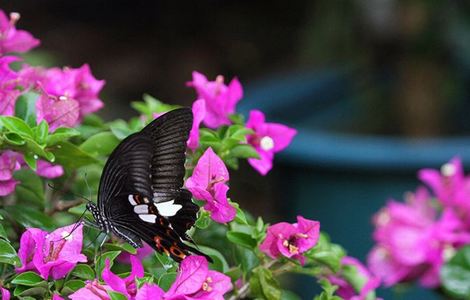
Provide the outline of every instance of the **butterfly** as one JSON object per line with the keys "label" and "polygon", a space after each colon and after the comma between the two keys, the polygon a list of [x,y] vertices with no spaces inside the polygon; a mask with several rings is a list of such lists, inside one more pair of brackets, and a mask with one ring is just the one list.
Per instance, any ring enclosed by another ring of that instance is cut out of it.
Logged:
{"label": "butterfly", "polygon": [[199,207],[191,201],[192,196],[190,192],[182,188],[185,171],[184,167],[186,146],[193,120],[192,110],[188,108],[179,108],[166,113],[154,120],[139,132],[132,134],[126,138],[113,150],[104,167],[99,184],[97,205],[90,201],[86,208],[92,213],[94,220],[93,225],[107,234],[112,233],[121,238],[136,248],[143,247],[143,241],[160,253],[164,253],[179,262],[189,255],[194,254],[205,255],[210,261],[210,258],[185,242],[193,242],[186,232],[193,226],[196,220]]}

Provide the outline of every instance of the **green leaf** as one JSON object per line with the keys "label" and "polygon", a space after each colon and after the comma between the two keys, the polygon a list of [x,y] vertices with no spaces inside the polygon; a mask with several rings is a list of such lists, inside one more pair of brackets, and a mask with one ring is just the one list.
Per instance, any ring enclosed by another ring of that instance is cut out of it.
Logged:
{"label": "green leaf", "polygon": [[85,286],[85,284],[82,280],[78,280],[74,279],[72,280],[70,280],[65,283],[61,291],[61,294],[69,294],[74,292]]}
{"label": "green leaf", "polygon": [[27,92],[18,97],[15,106],[15,116],[23,120],[31,127],[36,126],[36,108],[35,104],[39,96],[39,94],[32,92]]}
{"label": "green leaf", "polygon": [[204,229],[208,227],[211,223],[210,212],[201,209],[199,215],[199,216],[195,223],[195,226],[200,229]]}
{"label": "green leaf", "polygon": [[7,143],[8,143],[15,146],[20,146],[25,145],[26,142],[23,137],[16,133],[12,132],[9,132],[5,134],[4,137]]}
{"label": "green leaf", "polygon": [[450,295],[457,298],[463,298],[467,299],[470,298],[470,245],[468,245],[463,247],[442,267],[440,275],[443,288]]}
{"label": "green leaf", "polygon": [[52,218],[46,215],[40,211],[33,207],[24,205],[17,205],[13,206],[8,206],[4,208],[6,212],[10,215],[11,218],[24,227],[27,228],[31,227],[44,229],[49,231],[55,229],[55,224]]}
{"label": "green leaf", "polygon": [[99,257],[98,258],[96,264],[96,270],[97,274],[102,274],[102,272],[105,266],[105,263],[106,259],[109,259],[110,263],[110,267],[112,267],[114,263],[115,258],[122,252],[120,251],[109,251],[104,253]]}
{"label": "green leaf", "polygon": [[229,201],[230,205],[231,205],[236,208],[236,213],[235,222],[246,225],[248,225],[248,220],[247,222],[246,216],[244,212],[239,206],[239,204],[235,202]]}
{"label": "green leaf", "polygon": [[119,139],[111,132],[102,132],[88,138],[83,144],[81,144],[79,148],[83,151],[88,153],[94,156],[108,156],[114,149],[119,143]]}
{"label": "green leaf", "polygon": [[270,300],[281,300],[281,293],[280,286],[276,279],[273,276],[271,270],[262,267],[258,267],[253,270],[253,275],[250,279],[251,292],[253,296],[264,298]]}
{"label": "green leaf", "polygon": [[31,287],[20,285],[18,285],[13,292],[14,297],[33,296],[38,296],[41,298],[39,299],[44,299],[45,294],[47,291],[47,289],[41,286],[35,287]]}
{"label": "green leaf", "polygon": [[282,290],[281,293],[281,300],[301,300],[301,297],[294,293],[294,292],[287,290]]}
{"label": "green leaf", "polygon": [[236,246],[234,254],[235,254],[235,261],[239,263],[243,272],[245,274],[249,272],[254,268],[259,265],[259,260],[256,255],[252,251],[240,246]]}
{"label": "green leaf", "polygon": [[246,144],[242,144],[234,147],[230,150],[232,156],[239,158],[247,159],[248,158],[255,158],[259,159],[260,157],[257,151],[250,145]]}
{"label": "green leaf", "polygon": [[79,131],[73,128],[72,128],[61,127],[56,129],[53,133],[48,136],[47,135],[46,142],[47,146],[52,146],[64,141],[68,140],[69,138],[80,135]]}
{"label": "green leaf", "polygon": [[112,133],[120,140],[122,140],[131,134],[135,132],[135,131],[130,128],[128,124],[123,120],[119,119],[109,123],[109,127]]}
{"label": "green leaf", "polygon": [[0,224],[0,238],[5,239],[7,241],[9,241],[7,234],[4,228],[3,224]]}
{"label": "green leaf", "polygon": [[52,148],[56,157],[56,163],[61,165],[68,169],[76,169],[80,167],[92,164],[99,163],[99,161],[76,146],[69,142],[61,142],[56,145]]}
{"label": "green leaf", "polygon": [[0,124],[10,131],[19,134],[19,135],[28,137],[33,138],[33,132],[29,125],[19,118],[11,116],[0,116]]}
{"label": "green leaf", "polygon": [[20,266],[20,261],[15,250],[10,244],[9,242],[4,240],[0,239],[0,263],[4,263],[16,266]]}
{"label": "green leaf", "polygon": [[106,249],[114,251],[118,250],[127,252],[131,254],[135,254],[137,253],[137,249],[134,248],[134,247],[127,243],[105,243],[104,245]]}
{"label": "green leaf", "polygon": [[251,250],[255,248],[257,244],[256,240],[253,239],[250,234],[245,233],[241,232],[228,231],[226,235],[228,240],[238,245],[242,246]]}
{"label": "green leaf", "polygon": [[88,265],[84,264],[77,264],[77,265],[73,270],[71,274],[72,274],[72,276],[78,277],[78,278],[90,280],[95,278],[95,273],[93,269]]}
{"label": "green leaf", "polygon": [[175,272],[168,272],[163,274],[159,277],[159,278],[157,283],[162,289],[167,290],[169,289],[175,280],[177,275],[177,273]]}
{"label": "green leaf", "polygon": [[18,200],[31,203],[31,202],[38,205],[42,208],[45,202],[43,182],[37,174],[31,170],[23,169],[16,172],[15,171],[14,178],[21,183],[16,186],[16,192]]}
{"label": "green leaf", "polygon": [[113,291],[109,290],[107,292],[110,297],[111,300],[127,300],[127,297],[124,295],[118,292]]}
{"label": "green leaf", "polygon": [[31,286],[47,286],[47,282],[42,279],[38,274],[30,271],[24,273],[22,273],[18,275],[13,279],[11,283],[18,285]]}
{"label": "green leaf", "polygon": [[319,295],[314,298],[314,300],[342,300],[342,298],[334,295],[335,291],[337,290],[337,286],[333,285],[326,279],[320,279],[318,282],[323,289],[324,291]]}
{"label": "green leaf", "polygon": [[200,245],[197,247],[205,254],[211,257],[213,261],[214,262],[210,264],[210,269],[219,271],[220,272],[224,273],[228,271],[229,270],[229,266],[224,256],[217,250],[216,249]]}
{"label": "green leaf", "polygon": [[46,139],[48,135],[49,130],[49,126],[47,122],[44,120],[42,120],[38,126],[34,128],[35,134],[35,140],[41,145],[45,145],[46,143]]}

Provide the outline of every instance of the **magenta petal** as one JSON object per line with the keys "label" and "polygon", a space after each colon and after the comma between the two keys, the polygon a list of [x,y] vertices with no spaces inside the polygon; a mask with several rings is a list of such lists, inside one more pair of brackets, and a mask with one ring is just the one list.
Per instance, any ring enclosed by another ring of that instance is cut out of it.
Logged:
{"label": "magenta petal", "polygon": [[20,241],[20,247],[18,251],[18,256],[22,264],[23,265],[15,270],[20,273],[29,270],[33,270],[35,267],[34,262],[34,258],[37,256],[40,261],[43,262],[43,252],[41,251],[44,239],[47,234],[47,232],[37,228],[28,228],[22,235]]}
{"label": "magenta petal", "polygon": [[131,263],[131,272],[129,276],[127,277],[133,280],[137,277],[140,278],[144,276],[144,269],[139,259],[136,255],[131,255],[130,259]]}
{"label": "magenta petal", "polygon": [[33,48],[38,46],[40,43],[40,41],[32,36],[29,32],[22,30],[16,30],[16,31],[12,38],[7,39],[2,42],[4,50],[4,52],[26,52]]}
{"label": "magenta petal", "polygon": [[179,294],[188,295],[192,294],[198,291],[202,286],[206,278],[208,271],[208,264],[206,258],[199,256],[193,255],[185,258],[181,263],[179,268],[179,272],[174,283],[170,288],[166,295],[167,296],[175,296]]}
{"label": "magenta petal", "polygon": [[229,84],[228,89],[228,96],[227,111],[230,115],[231,114],[235,113],[236,104],[243,98],[243,90],[242,86],[240,82],[237,78],[233,78]]}
{"label": "magenta petal", "polygon": [[297,216],[297,227],[300,233],[308,237],[298,238],[296,244],[299,249],[299,252],[302,253],[309,250],[316,245],[319,238],[320,230],[320,222],[306,219],[301,216]]}
{"label": "magenta petal", "polygon": [[42,160],[38,160],[37,163],[37,169],[36,171],[39,176],[51,179],[59,177],[63,175],[64,173],[62,166],[58,165],[53,165],[50,163],[46,161]]}
{"label": "magenta petal", "polygon": [[190,149],[195,150],[199,145],[199,128],[201,123],[205,117],[206,113],[205,102],[203,99],[198,99],[193,103],[192,108],[193,116],[194,116],[192,128],[190,132],[189,138],[187,144]]}
{"label": "magenta petal", "polygon": [[8,180],[6,181],[0,181],[0,196],[6,196],[14,192],[15,188],[18,183],[18,181],[14,180]]}
{"label": "magenta petal", "polygon": [[272,169],[273,163],[272,163],[274,156],[273,152],[269,152],[261,151],[258,150],[259,156],[260,154],[260,159],[253,158],[249,158],[248,161],[249,164],[262,175],[264,176],[265,175]]}
{"label": "magenta petal", "polygon": [[249,117],[247,122],[246,125],[247,128],[251,128],[257,131],[258,127],[265,123],[265,118],[264,113],[258,110],[251,110],[249,113]]}
{"label": "magenta petal", "polygon": [[227,276],[219,272],[209,270],[206,277],[211,279],[208,285],[210,287],[210,291],[201,290],[193,296],[193,298],[203,300],[224,300],[223,295],[228,292],[233,288],[230,277]]}
{"label": "magenta petal", "polygon": [[275,123],[269,123],[266,127],[266,132],[263,134],[272,138],[274,142],[274,146],[273,151],[278,152],[286,148],[291,142],[294,137],[297,133],[296,130],[284,125]]}
{"label": "magenta petal", "polygon": [[96,281],[87,281],[86,286],[78,290],[74,293],[68,296],[70,299],[75,300],[109,300],[110,298],[108,295],[107,290],[109,290],[109,287],[105,285],[105,286],[101,285],[98,281],[94,280]]}
{"label": "magenta petal", "polygon": [[212,180],[216,180],[218,182],[225,182],[229,180],[229,174],[227,169],[225,165],[221,159],[215,154],[213,150],[209,147],[204,153],[199,160],[194,170],[190,181],[190,186],[195,187],[197,186],[205,189],[208,187]]}
{"label": "magenta petal", "polygon": [[10,292],[6,289],[2,287],[0,289],[2,298],[0,299],[3,300],[10,300]]}
{"label": "magenta petal", "polygon": [[111,289],[115,291],[123,294],[127,296],[127,297],[131,297],[130,296],[127,291],[126,284],[125,280],[123,279],[111,272],[110,267],[110,263],[109,259],[106,259],[105,264],[105,268],[104,268],[102,273],[102,277],[105,282]]}
{"label": "magenta petal", "polygon": [[211,212],[211,218],[215,221],[220,223],[224,223],[232,221],[236,215],[236,209],[228,202],[226,194],[229,188],[226,184],[222,183],[218,183],[214,185],[215,195],[214,199],[212,201],[208,201],[204,207],[206,210]]}
{"label": "magenta petal", "polygon": [[136,295],[135,300],[158,300],[163,299],[164,293],[164,291],[157,285],[148,283],[144,283],[144,285],[138,290]]}
{"label": "magenta petal", "polygon": [[64,298],[63,298],[59,295],[54,293],[52,297],[52,300],[64,300]]}

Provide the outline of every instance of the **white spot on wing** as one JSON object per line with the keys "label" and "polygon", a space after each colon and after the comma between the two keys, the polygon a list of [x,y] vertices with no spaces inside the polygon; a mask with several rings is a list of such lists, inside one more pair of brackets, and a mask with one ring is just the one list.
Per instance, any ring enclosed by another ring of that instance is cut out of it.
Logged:
{"label": "white spot on wing", "polygon": [[174,216],[182,207],[182,205],[178,204],[174,204],[174,200],[169,201],[159,203],[155,203],[156,208],[157,207],[159,214],[165,217],[167,217]]}
{"label": "white spot on wing", "polygon": [[152,214],[140,214],[138,215],[143,221],[151,223],[155,223],[156,221],[157,216]]}
{"label": "white spot on wing", "polygon": [[137,203],[134,199],[134,195],[130,195],[129,194],[128,199],[132,206],[133,204],[133,206],[137,205]]}
{"label": "white spot on wing", "polygon": [[149,213],[148,209],[148,205],[147,204],[144,204],[140,205],[134,206],[134,212],[138,214],[147,214]]}

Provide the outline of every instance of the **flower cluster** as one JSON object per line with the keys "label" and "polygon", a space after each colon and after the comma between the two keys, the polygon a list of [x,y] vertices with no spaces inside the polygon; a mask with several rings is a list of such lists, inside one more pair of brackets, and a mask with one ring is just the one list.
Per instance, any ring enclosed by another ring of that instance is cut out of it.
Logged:
{"label": "flower cluster", "polygon": [[377,244],[371,251],[368,258],[368,263],[371,271],[382,280],[387,287],[400,282],[419,280],[422,285],[428,287],[437,287],[440,283],[439,272],[444,263],[454,254],[457,249],[470,242],[470,233],[468,223],[469,210],[467,202],[470,196],[470,178],[464,176],[461,162],[457,157],[442,167],[440,171],[428,169],[421,170],[418,177],[431,188],[432,195],[423,187],[418,188],[417,192],[408,194],[405,203],[391,201],[374,216],[375,231],[373,237]]}
{"label": "flower cluster", "polygon": [[[18,30],[15,26],[21,16],[17,13],[11,13],[9,19],[4,11],[0,10],[0,116],[15,116],[15,105],[21,95],[31,94],[36,96],[35,118],[38,125],[43,119],[48,122],[48,127],[51,132],[60,127],[72,127],[78,125],[84,116],[100,109],[104,105],[98,95],[103,87],[105,81],[94,79],[88,64],[76,69],[67,67],[62,69],[56,68],[45,69],[40,67],[32,67],[25,63],[21,64],[19,70],[12,70],[11,64],[23,60],[18,56],[12,56],[11,53],[24,53],[39,45],[39,40],[33,37],[28,31]],[[0,179],[0,195],[4,196],[13,192],[18,181],[12,178],[13,171],[18,170],[18,163],[24,161],[21,154],[10,151],[0,153],[3,173]],[[51,179],[62,176],[64,171],[60,165],[53,165],[46,161],[38,159],[36,172],[40,176]],[[25,166],[23,162],[21,166]]]}

